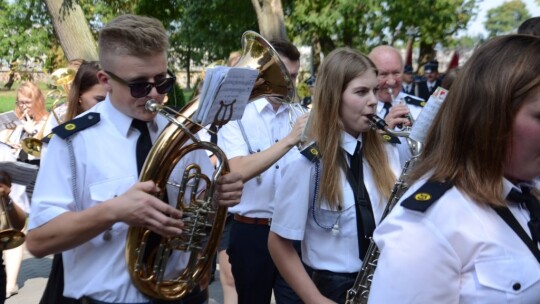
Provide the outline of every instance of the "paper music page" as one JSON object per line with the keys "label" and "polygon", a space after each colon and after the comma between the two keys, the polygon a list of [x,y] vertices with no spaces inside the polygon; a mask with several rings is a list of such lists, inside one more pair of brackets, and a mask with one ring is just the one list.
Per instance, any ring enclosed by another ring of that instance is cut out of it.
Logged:
{"label": "paper music page", "polygon": [[12,129],[16,127],[17,125],[21,125],[22,123],[17,117],[14,111],[8,111],[10,112],[1,113],[0,116],[0,131],[1,131],[5,129]]}

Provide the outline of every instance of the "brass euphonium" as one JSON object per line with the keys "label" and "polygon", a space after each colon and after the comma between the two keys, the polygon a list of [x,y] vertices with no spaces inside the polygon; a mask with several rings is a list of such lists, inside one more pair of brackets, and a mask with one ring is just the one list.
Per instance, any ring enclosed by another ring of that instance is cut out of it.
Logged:
{"label": "brass euphonium", "polygon": [[[178,112],[176,117],[171,114],[172,110],[151,100],[146,105],[147,109],[164,116],[171,122],[160,135],[149,154],[141,171],[140,181],[153,180],[160,189],[165,189],[172,170],[185,155],[195,150],[209,150],[217,156],[219,165],[211,177],[204,175],[197,164],[191,164],[186,167],[183,179],[180,183],[176,207],[183,212],[184,229],[181,236],[170,238],[160,237],[156,245],[151,245],[150,237],[151,231],[142,227],[130,227],[128,231],[126,250],[126,260],[132,281],[140,291],[151,298],[166,300],[178,300],[186,295],[203,280],[210,269],[225,223],[227,208],[216,205],[213,199],[216,186],[215,182],[218,177],[229,172],[229,166],[225,155],[220,148],[211,143],[200,141],[195,135],[202,127],[191,120],[199,105],[199,99],[197,96]],[[256,33],[249,31],[242,36],[243,55],[235,67],[245,67],[259,70],[259,74],[250,96],[250,100],[265,96],[278,97],[285,102],[293,102],[295,89],[286,68],[275,51],[266,40]],[[186,267],[172,278],[166,278],[165,272],[172,260],[168,260],[173,251],[190,252],[189,261]],[[202,198],[196,195],[197,186],[202,181],[206,187]],[[186,195],[188,182],[195,190]],[[190,196],[190,202],[183,201],[186,196]],[[163,191],[157,196],[163,199]],[[226,122],[217,123],[221,125]]]}

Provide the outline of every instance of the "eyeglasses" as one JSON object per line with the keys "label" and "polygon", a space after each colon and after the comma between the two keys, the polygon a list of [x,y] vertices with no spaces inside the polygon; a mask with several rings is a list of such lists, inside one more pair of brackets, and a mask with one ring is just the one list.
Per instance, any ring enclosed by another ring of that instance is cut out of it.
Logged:
{"label": "eyeglasses", "polygon": [[113,79],[129,87],[130,89],[131,96],[135,98],[140,98],[148,95],[154,86],[159,94],[164,94],[168,93],[173,86],[176,80],[176,78],[169,69],[167,73],[170,77],[163,79],[156,83],[148,82],[128,82],[113,73],[108,71],[103,71],[106,73]]}
{"label": "eyeglasses", "polygon": [[16,104],[19,105],[32,105],[32,101],[16,101]]}

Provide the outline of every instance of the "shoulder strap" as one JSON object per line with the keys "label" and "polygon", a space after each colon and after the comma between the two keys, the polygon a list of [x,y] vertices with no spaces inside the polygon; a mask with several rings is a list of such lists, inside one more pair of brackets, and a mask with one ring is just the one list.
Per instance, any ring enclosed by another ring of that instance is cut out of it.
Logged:
{"label": "shoulder strap", "polygon": [[305,157],[312,162],[317,162],[320,160],[322,156],[318,147],[316,143],[314,141],[313,143],[306,147],[301,150],[300,153]]}
{"label": "shoulder strap", "polygon": [[248,149],[248,151],[250,154],[254,154],[256,152],[254,151],[253,151],[244,128],[242,123],[240,119],[238,120],[237,120],[242,136],[244,140],[247,145]]}
{"label": "shoulder strap", "polygon": [[62,124],[58,126],[53,129],[53,133],[56,134],[63,139],[66,139],[74,134],[94,125],[100,121],[100,114],[98,113],[92,112],[82,116],[74,119]]}
{"label": "shoulder strap", "polygon": [[423,185],[414,193],[404,200],[401,204],[405,208],[421,212],[424,212],[431,206],[451,188],[453,187],[453,182],[449,181],[448,182],[428,181]]}
{"label": "shoulder strap", "polygon": [[407,95],[404,99],[406,103],[421,107],[424,107],[426,103],[423,99],[415,96],[409,95]]}
{"label": "shoulder strap", "polygon": [[396,136],[391,134],[383,134],[382,136],[383,140],[391,144],[401,144],[401,140]]}
{"label": "shoulder strap", "polygon": [[54,133],[50,132],[52,133],[50,133],[42,138],[41,141],[43,143],[44,143],[48,144],[50,140],[51,140],[54,135]]}

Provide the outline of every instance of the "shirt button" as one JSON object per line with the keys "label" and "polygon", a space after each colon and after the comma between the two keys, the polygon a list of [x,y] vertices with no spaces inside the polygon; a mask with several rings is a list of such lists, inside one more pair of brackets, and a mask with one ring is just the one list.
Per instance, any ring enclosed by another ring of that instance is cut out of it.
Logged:
{"label": "shirt button", "polygon": [[276,165],[275,168],[278,169],[279,169],[279,165]]}
{"label": "shirt button", "polygon": [[276,144],[279,140],[277,139],[275,139]]}
{"label": "shirt button", "polygon": [[513,289],[513,290],[517,291],[521,289],[521,285],[518,281],[518,283],[514,283],[512,287]]}

